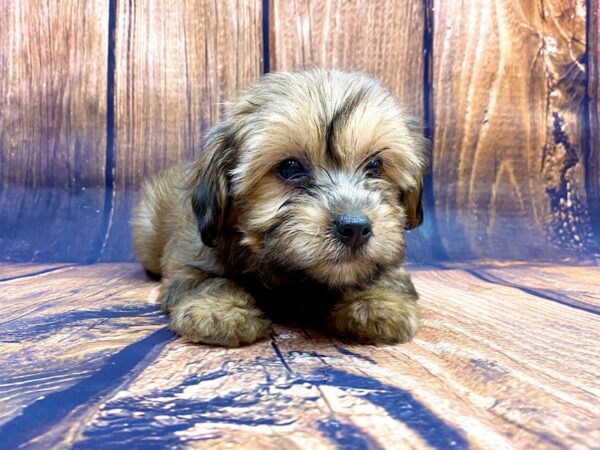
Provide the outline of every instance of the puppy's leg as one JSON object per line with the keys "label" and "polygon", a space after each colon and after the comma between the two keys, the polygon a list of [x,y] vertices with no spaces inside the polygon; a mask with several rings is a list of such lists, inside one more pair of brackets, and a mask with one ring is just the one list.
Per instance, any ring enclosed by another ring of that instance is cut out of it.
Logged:
{"label": "puppy's leg", "polygon": [[172,330],[194,342],[234,347],[252,343],[267,336],[270,328],[270,322],[264,318],[262,313],[255,305],[254,299],[246,292],[230,280],[222,278],[190,279],[165,279],[161,288],[161,303],[164,310],[170,313],[170,326]]}
{"label": "puppy's leg", "polygon": [[371,286],[346,292],[334,307],[329,318],[329,327],[339,335],[363,343],[386,343],[407,342],[413,337],[419,327],[419,320],[416,303],[418,296],[407,272],[402,269],[397,269],[385,275]]}

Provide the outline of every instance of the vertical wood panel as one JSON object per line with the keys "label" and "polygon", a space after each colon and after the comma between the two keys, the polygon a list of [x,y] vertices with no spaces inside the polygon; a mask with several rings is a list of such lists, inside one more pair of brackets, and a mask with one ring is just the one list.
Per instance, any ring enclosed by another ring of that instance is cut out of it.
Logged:
{"label": "vertical wood panel", "polygon": [[[424,19],[423,2],[416,0],[359,0],[355,1],[337,0],[326,2],[306,0],[270,0],[270,67],[271,71],[282,70],[309,69],[313,67],[336,68],[361,71],[369,74],[385,83],[410,113],[419,118],[424,117],[423,100],[424,61],[423,52]],[[431,258],[436,234],[430,210],[425,204],[425,223],[417,230],[408,234],[408,259],[421,260]]]}
{"label": "vertical wood panel", "polygon": [[591,8],[588,14],[589,28],[588,56],[589,78],[588,90],[589,106],[590,130],[589,152],[587,169],[588,193],[589,197],[590,213],[597,241],[600,242],[600,0],[591,0],[590,4]]}
{"label": "vertical wood panel", "polygon": [[222,102],[230,100],[251,81],[260,76],[262,64],[262,3],[250,0],[219,2],[196,0],[188,2],[158,1],[118,2],[116,36],[114,181],[112,213],[103,255],[104,260],[128,260],[132,258],[128,220],[142,180],[176,163],[191,159],[199,154],[202,135],[220,118]]}
{"label": "vertical wood panel", "polygon": [[60,2],[31,1],[0,2],[0,129],[0,260],[79,260],[94,257],[102,219],[105,153],[108,1],[67,0]]}
{"label": "vertical wood panel", "polygon": [[373,75],[386,84],[414,115],[422,116],[422,107],[423,58],[422,53],[423,19],[421,2],[416,0],[359,0],[355,1],[337,0],[326,2],[306,0],[272,0],[270,15],[270,70],[310,69],[315,66],[363,71]]}
{"label": "vertical wood panel", "polygon": [[450,257],[459,258],[495,255],[502,257],[551,257],[581,254],[593,246],[585,185],[584,125],[586,73],[584,61],[586,44],[586,0],[543,0],[539,2],[520,2],[515,0],[481,1],[435,0],[434,8],[433,89],[435,124],[433,169],[435,204],[439,231]]}

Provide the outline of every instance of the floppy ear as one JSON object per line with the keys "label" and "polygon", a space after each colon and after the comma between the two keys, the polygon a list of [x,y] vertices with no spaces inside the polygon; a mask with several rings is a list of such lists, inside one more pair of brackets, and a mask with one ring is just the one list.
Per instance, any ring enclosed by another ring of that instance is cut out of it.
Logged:
{"label": "floppy ear", "polygon": [[404,205],[407,216],[407,220],[405,225],[405,229],[409,230],[413,229],[422,224],[423,220],[422,195],[422,187],[421,184],[411,190],[403,193],[402,196],[402,201]]}
{"label": "floppy ear", "polygon": [[405,208],[407,217],[405,229],[410,230],[415,228],[422,224],[424,215],[423,212],[422,201],[423,185],[430,148],[430,141],[425,137],[423,126],[413,118],[408,118],[407,124],[411,137],[412,154],[416,157],[417,162],[413,159],[411,164],[412,168],[411,172],[416,178],[416,185],[410,189],[401,193],[401,200]]}
{"label": "floppy ear", "polygon": [[198,161],[193,165],[189,187],[192,207],[197,223],[198,229],[203,243],[210,247],[214,247],[214,241],[223,229],[230,205],[230,181],[229,172],[234,167],[236,160],[236,152],[229,135],[228,127],[222,124],[216,126],[207,137],[203,152]]}

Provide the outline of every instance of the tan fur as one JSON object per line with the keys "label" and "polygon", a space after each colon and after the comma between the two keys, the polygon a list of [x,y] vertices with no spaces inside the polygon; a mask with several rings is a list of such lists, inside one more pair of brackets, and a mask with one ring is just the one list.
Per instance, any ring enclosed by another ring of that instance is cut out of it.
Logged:
{"label": "tan fur", "polygon": [[[276,307],[300,307],[317,294],[329,296],[320,303],[333,302],[327,313],[315,308],[314,314],[322,314],[323,326],[341,336],[369,343],[405,342],[413,336],[418,326],[415,291],[406,272],[399,268],[404,256],[404,228],[413,228],[421,222],[420,200],[426,143],[418,126],[405,115],[387,90],[377,82],[359,73],[317,70],[310,72],[268,74],[229,106],[228,116],[208,135],[202,154],[194,164],[173,169],[143,186],[142,199],[133,214],[134,248],[146,271],[162,276],[161,305],[171,316],[171,328],[192,341],[229,346],[249,344],[268,335],[269,326],[262,297],[275,297]],[[373,236],[359,250],[347,248],[332,231],[332,218],[358,210],[371,220]],[[280,162],[292,158],[302,163],[310,174],[300,185],[285,180],[276,172]],[[374,158],[382,162],[381,175],[367,177],[365,166]]]}
{"label": "tan fur", "polygon": [[332,310],[329,325],[336,334],[367,344],[405,342],[411,339],[418,329],[419,321],[416,302],[417,294],[407,273],[401,269],[397,271],[392,271],[371,285],[363,289],[346,292]]}

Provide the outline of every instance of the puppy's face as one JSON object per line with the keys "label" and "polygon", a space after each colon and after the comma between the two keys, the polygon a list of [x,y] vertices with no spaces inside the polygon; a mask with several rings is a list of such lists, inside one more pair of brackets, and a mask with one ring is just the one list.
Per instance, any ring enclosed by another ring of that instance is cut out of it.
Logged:
{"label": "puppy's face", "polygon": [[268,276],[270,272],[298,272],[313,280],[338,288],[364,283],[390,265],[397,265],[403,257],[404,241],[403,230],[418,225],[421,220],[420,198],[425,142],[419,129],[404,115],[387,90],[367,76],[334,71],[315,71],[306,73],[280,73],[267,76],[232,105],[229,118],[215,129],[208,138],[205,152],[196,166],[192,201],[204,242],[213,246],[226,226],[232,228],[242,236],[241,241],[260,274]]}

